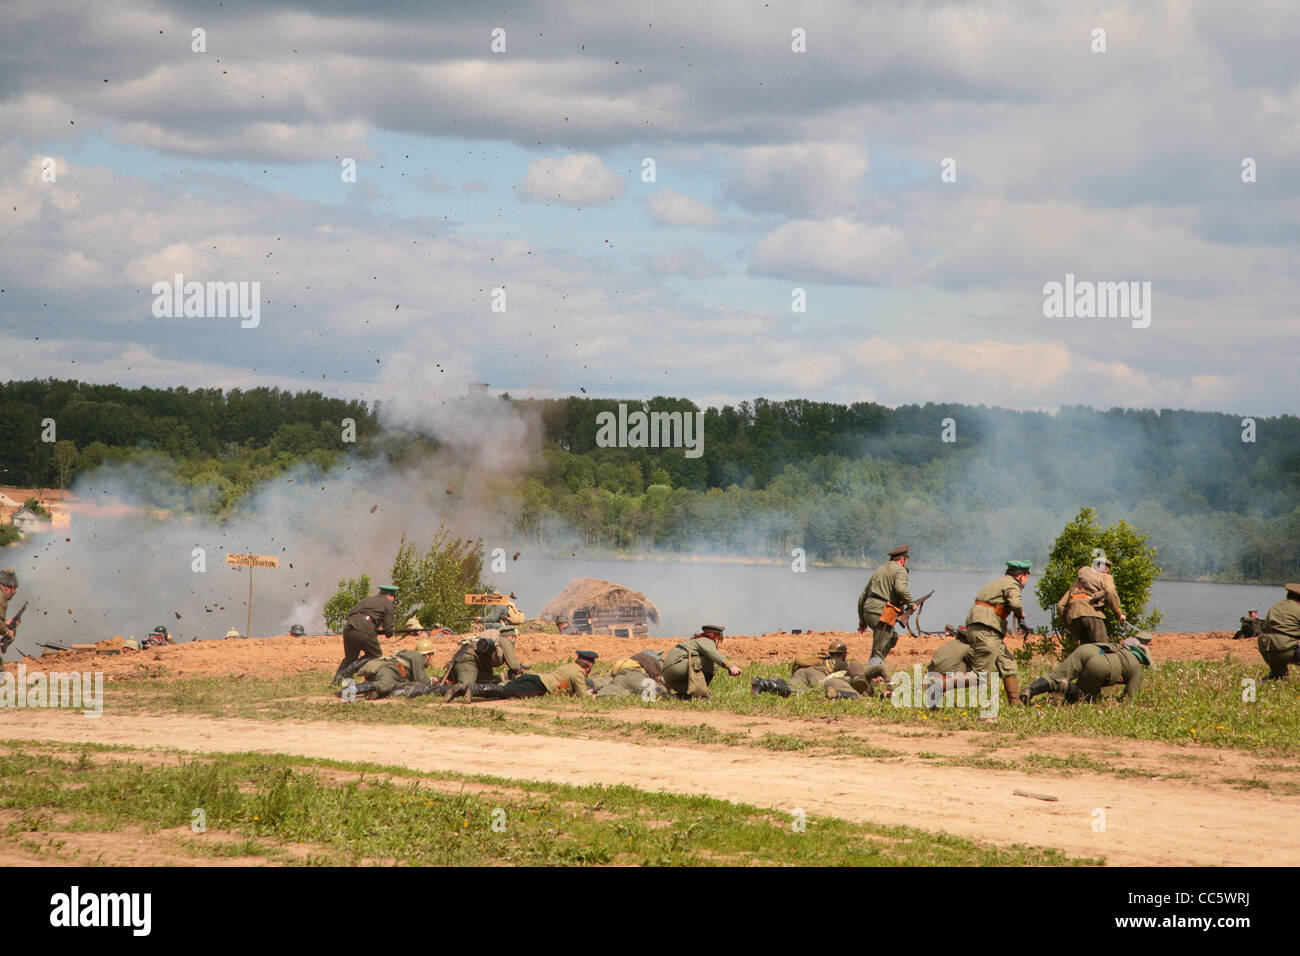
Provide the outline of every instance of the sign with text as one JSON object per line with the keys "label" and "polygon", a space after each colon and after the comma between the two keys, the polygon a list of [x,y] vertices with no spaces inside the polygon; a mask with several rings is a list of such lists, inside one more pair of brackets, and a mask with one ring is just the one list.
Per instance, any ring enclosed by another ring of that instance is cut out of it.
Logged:
{"label": "sign with text", "polygon": [[508,605],[511,599],[506,595],[494,593],[474,594],[468,592],[465,596],[465,604],[470,605]]}
{"label": "sign with text", "polygon": [[278,568],[278,557],[252,554],[239,554],[227,553],[224,561],[229,565],[233,565],[266,568]]}

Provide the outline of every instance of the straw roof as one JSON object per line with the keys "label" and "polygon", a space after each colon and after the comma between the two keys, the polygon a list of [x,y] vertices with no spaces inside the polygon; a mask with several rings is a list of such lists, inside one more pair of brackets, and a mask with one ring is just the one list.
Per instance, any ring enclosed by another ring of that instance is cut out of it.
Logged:
{"label": "straw roof", "polygon": [[574,611],[581,609],[592,611],[608,611],[623,607],[643,607],[649,620],[655,623],[659,622],[659,612],[653,602],[642,593],[611,582],[593,578],[579,578],[571,581],[560,595],[547,604],[542,613],[545,618],[572,620]]}

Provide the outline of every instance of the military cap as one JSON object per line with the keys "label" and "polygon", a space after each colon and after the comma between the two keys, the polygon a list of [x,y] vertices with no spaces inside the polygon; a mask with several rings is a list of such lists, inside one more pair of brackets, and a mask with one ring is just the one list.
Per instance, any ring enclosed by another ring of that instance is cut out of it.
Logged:
{"label": "military cap", "polygon": [[154,628],[151,633],[156,635],[167,636],[168,632],[167,627],[160,625]]}
{"label": "military cap", "polygon": [[1029,573],[1031,569],[1031,563],[1023,560],[1013,560],[1005,562],[1008,570],[1018,573]]}
{"label": "military cap", "polygon": [[425,638],[418,641],[415,646],[415,651],[420,654],[427,654],[435,652],[435,645],[430,639]]}
{"label": "military cap", "polygon": [[1149,650],[1143,644],[1138,637],[1130,637],[1124,639],[1123,646],[1135,655],[1144,666],[1150,666],[1151,662],[1151,658]]}
{"label": "military cap", "polygon": [[0,571],[0,585],[17,589],[18,585],[18,581],[16,573],[13,568],[7,568]]}
{"label": "military cap", "polygon": [[576,652],[577,660],[584,660],[588,662],[594,662],[600,656],[594,651],[581,650]]}
{"label": "military cap", "polygon": [[[1300,584],[1292,583],[1287,583],[1285,586],[1285,590],[1290,594],[1300,597]],[[0,583],[4,583],[2,580]]]}
{"label": "military cap", "polygon": [[896,558],[902,556],[908,555],[910,545],[902,545],[891,549],[888,553],[889,558]]}
{"label": "military cap", "polygon": [[423,629],[423,626],[420,622],[417,617],[413,616],[404,623],[404,628],[409,629]]}
{"label": "military cap", "polygon": [[233,627],[226,632],[225,637],[228,638],[236,638],[240,637],[238,630]]}
{"label": "military cap", "polygon": [[704,633],[715,633],[719,635],[723,635],[724,628],[714,625],[704,625],[699,629]]}
{"label": "military cap", "polygon": [[847,654],[847,645],[843,642],[832,642],[828,648],[828,653],[832,655]]}
{"label": "military cap", "polygon": [[390,584],[383,584],[385,585],[380,585],[378,589],[381,594],[391,594],[396,595],[399,590],[397,586]]}

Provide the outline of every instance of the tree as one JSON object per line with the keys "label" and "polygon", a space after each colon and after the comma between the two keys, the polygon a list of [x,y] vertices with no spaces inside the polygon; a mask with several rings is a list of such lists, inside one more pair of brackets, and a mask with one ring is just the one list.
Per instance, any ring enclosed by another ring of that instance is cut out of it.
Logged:
{"label": "tree", "polygon": [[[1155,562],[1155,549],[1146,545],[1147,535],[1121,520],[1105,528],[1099,527],[1094,509],[1084,506],[1053,543],[1047,565],[1035,590],[1040,606],[1045,610],[1053,608],[1061,596],[1073,584],[1078,569],[1090,564],[1102,554],[1112,562],[1114,583],[1130,625],[1142,629],[1153,629],[1163,616],[1156,607],[1146,612],[1152,581],[1163,571]],[[1106,608],[1107,635],[1117,636],[1119,628],[1118,618]],[[1063,635],[1061,651],[1067,655],[1076,646],[1071,636]]]}
{"label": "tree", "polygon": [[52,457],[52,464],[56,485],[60,489],[66,488],[70,479],[77,469],[79,456],[75,442],[68,440],[61,440],[56,442]]}
{"label": "tree", "polygon": [[37,498],[33,497],[29,497],[24,502],[24,506],[40,518],[47,520],[51,520],[51,514],[45,507],[41,505]]}
{"label": "tree", "polygon": [[333,632],[342,630],[348,613],[360,600],[371,593],[371,585],[369,576],[364,574],[355,579],[351,578],[340,580],[338,586],[339,590],[324,605],[324,617],[327,628]]}
{"label": "tree", "polygon": [[433,536],[429,549],[423,553],[403,535],[392,569],[392,583],[399,588],[396,605],[396,618],[399,625],[414,614],[424,626],[439,624],[457,629],[474,615],[464,602],[464,594],[481,590],[484,586],[480,580],[483,554],[482,542],[451,537],[444,523]]}

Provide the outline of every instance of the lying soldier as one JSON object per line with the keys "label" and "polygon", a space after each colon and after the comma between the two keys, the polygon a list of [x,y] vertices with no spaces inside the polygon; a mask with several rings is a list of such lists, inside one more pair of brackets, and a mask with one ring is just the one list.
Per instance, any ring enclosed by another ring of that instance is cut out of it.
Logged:
{"label": "lying soldier", "polygon": [[642,696],[652,700],[669,693],[662,683],[662,652],[644,650],[627,658],[615,661],[609,677],[595,679],[596,697]]}
{"label": "lying soldier", "polygon": [[[792,675],[789,683],[782,679],[754,678],[751,684],[751,694],[774,693],[786,698],[793,693],[803,693],[820,690],[829,699],[856,699],[862,696],[874,696],[874,681],[884,681],[888,673],[884,664],[863,665],[847,662],[847,646],[841,641],[830,645],[825,655],[820,655],[818,660],[810,661],[805,658],[796,659],[791,665]],[[882,692],[884,696],[890,695],[887,686]]]}
{"label": "lying soldier", "polygon": [[478,699],[511,699],[565,693],[572,695],[585,695],[595,693],[588,687],[588,675],[592,665],[598,656],[594,651],[578,651],[575,661],[546,674],[524,674],[503,685],[488,683],[458,683],[444,696],[444,703],[463,696],[469,704]]}
{"label": "lying soldier", "polygon": [[1121,645],[1092,643],[1081,645],[1046,677],[1037,678],[1021,696],[1021,703],[1027,703],[1038,694],[1052,692],[1063,696],[1064,702],[1073,703],[1081,699],[1097,701],[1104,687],[1124,684],[1124,690],[1119,699],[1134,697],[1141,688],[1143,668],[1151,665],[1150,652],[1139,637],[1127,637]]}
{"label": "lying soldier", "polygon": [[392,657],[367,659],[356,672],[360,682],[348,676],[335,695],[347,699],[362,697],[369,699],[391,696],[412,696],[406,692],[426,683],[426,670],[431,663],[435,650],[433,642],[427,638],[417,642],[414,650],[402,650]]}

